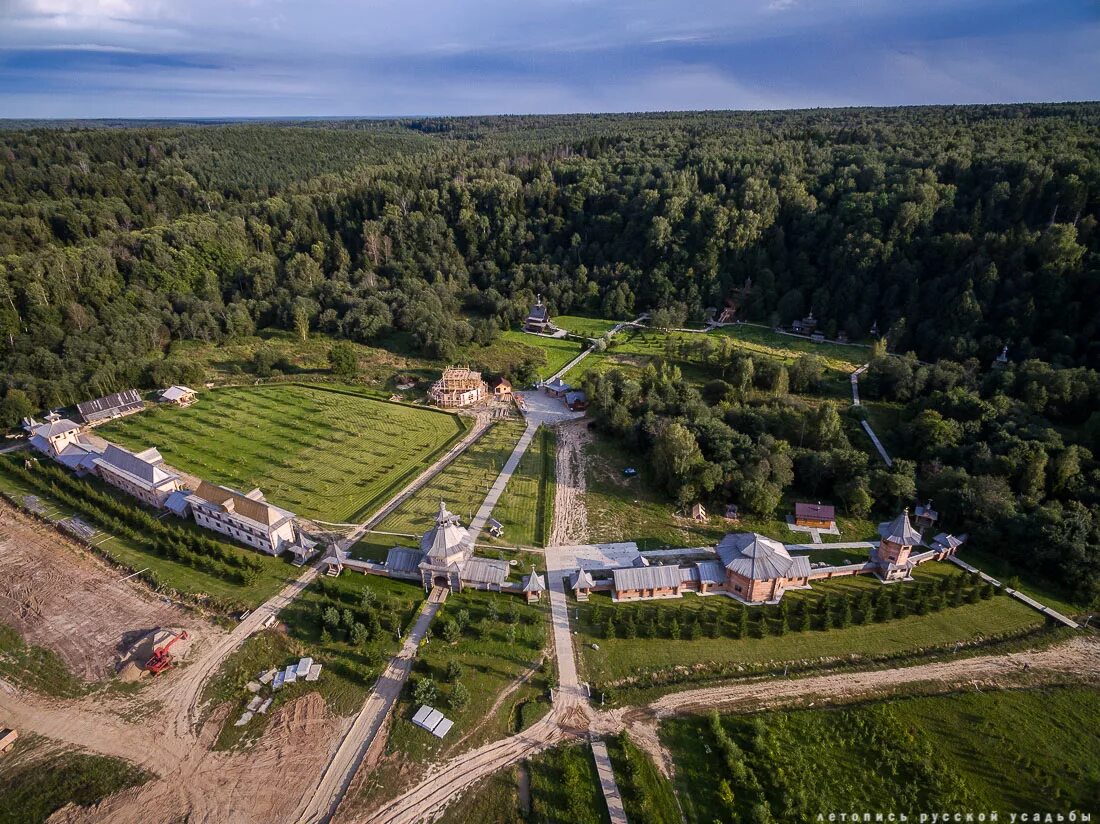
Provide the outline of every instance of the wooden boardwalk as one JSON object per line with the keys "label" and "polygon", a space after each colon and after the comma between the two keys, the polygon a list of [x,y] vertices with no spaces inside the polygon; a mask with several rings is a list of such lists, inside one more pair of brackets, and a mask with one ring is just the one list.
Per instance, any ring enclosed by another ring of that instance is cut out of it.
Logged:
{"label": "wooden boardwalk", "polygon": [[597,770],[599,781],[607,806],[611,824],[628,824],[620,792],[614,774],[606,744],[602,739],[592,739],[591,747]]}
{"label": "wooden boardwalk", "polygon": [[1080,625],[1068,617],[1046,606],[1029,596],[1003,584],[998,580],[953,555],[947,559],[970,573],[979,575],[984,580],[996,587],[1003,588],[1006,594],[1011,596],[1051,618],[1073,629],[1080,629]]}

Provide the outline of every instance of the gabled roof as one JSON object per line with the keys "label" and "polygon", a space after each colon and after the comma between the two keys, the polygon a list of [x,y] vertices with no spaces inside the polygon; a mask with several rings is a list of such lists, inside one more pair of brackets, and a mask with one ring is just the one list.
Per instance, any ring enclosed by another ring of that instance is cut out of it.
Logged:
{"label": "gabled roof", "polygon": [[420,549],[426,555],[426,559],[437,560],[444,560],[453,555],[464,550],[469,541],[469,535],[466,529],[461,526],[458,516],[450,512],[441,499],[434,526],[421,538]]}
{"label": "gabled roof", "polygon": [[795,578],[808,576],[810,569],[808,559],[804,556],[790,556],[784,545],[777,541],[755,533],[732,533],[726,535],[718,544],[716,549],[723,565],[728,570],[750,580],[773,580],[779,578]]}
{"label": "gabled roof", "polygon": [[915,546],[921,543],[920,533],[912,527],[908,517],[908,507],[892,521],[881,523],[877,529],[883,540],[905,546]]}
{"label": "gabled roof", "polygon": [[291,513],[266,503],[246,496],[235,490],[212,484],[203,480],[194,494],[197,498],[217,505],[226,511],[230,511],[248,519],[267,526],[273,526],[288,517],[292,517]]}
{"label": "gabled roof", "polygon": [[528,320],[535,320],[544,321],[548,319],[548,307],[540,301],[532,307],[528,316]]}
{"label": "gabled roof", "polygon": [[565,399],[569,405],[579,402],[586,403],[588,399],[585,392],[578,390],[574,390],[566,392]]}
{"label": "gabled roof", "polygon": [[725,581],[725,570],[722,564],[716,561],[703,561],[696,564],[698,571],[700,583],[710,584],[718,584]]}
{"label": "gabled roof", "polygon": [[163,458],[155,448],[150,448],[138,453],[133,453],[114,444],[109,444],[96,464],[101,466],[105,465],[114,470],[123,472],[150,486],[155,487],[179,477],[160,468]]}
{"label": "gabled roof", "polygon": [[183,490],[177,490],[169,495],[164,504],[167,509],[177,515],[182,516],[186,514],[189,505],[187,498],[189,493]]}
{"label": "gabled roof", "polygon": [[835,508],[830,505],[807,503],[795,503],[795,512],[796,518],[804,518],[816,520],[826,520],[830,521],[835,520]]}
{"label": "gabled roof", "polygon": [[956,548],[964,543],[966,539],[966,535],[960,536],[956,536],[946,533],[939,533],[933,540],[934,544],[948,549],[952,549]]}
{"label": "gabled roof", "polygon": [[541,592],[545,590],[545,581],[542,575],[533,570],[532,572],[523,579],[522,592]]}
{"label": "gabled roof", "polygon": [[618,568],[612,570],[615,591],[625,590],[663,588],[676,588],[681,585],[682,579],[679,567],[674,565],[633,568]]}
{"label": "gabled roof", "polygon": [[41,424],[33,427],[31,431],[33,435],[47,439],[79,429],[80,425],[68,419],[60,419],[55,421]]}
{"label": "gabled roof", "polygon": [[170,401],[179,400],[186,397],[196,395],[195,391],[185,386],[179,385],[174,385],[162,391],[160,396],[163,400]]}
{"label": "gabled roof", "polygon": [[394,547],[388,551],[385,563],[386,568],[391,572],[408,573],[415,573],[423,555],[419,550],[401,547]]}
{"label": "gabled roof", "polygon": [[560,377],[556,377],[546,383],[543,385],[547,388],[558,391],[568,391],[572,389],[571,385],[562,380]]}
{"label": "gabled roof", "polygon": [[482,558],[470,558],[462,567],[460,571],[460,577],[462,581],[478,583],[501,585],[507,577],[508,567],[506,563],[502,561]]}

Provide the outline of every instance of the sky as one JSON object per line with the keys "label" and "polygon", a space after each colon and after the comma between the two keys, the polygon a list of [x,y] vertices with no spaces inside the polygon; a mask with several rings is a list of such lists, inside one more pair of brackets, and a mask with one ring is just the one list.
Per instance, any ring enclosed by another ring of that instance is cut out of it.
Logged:
{"label": "sky", "polygon": [[1100,100],[1100,0],[602,0],[0,0],[0,118],[144,118],[446,115],[786,108],[1086,100]]}

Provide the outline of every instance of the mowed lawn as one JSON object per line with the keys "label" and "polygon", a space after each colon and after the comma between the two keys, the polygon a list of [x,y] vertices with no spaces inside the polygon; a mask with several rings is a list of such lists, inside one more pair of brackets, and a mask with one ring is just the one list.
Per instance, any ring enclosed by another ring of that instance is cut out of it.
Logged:
{"label": "mowed lawn", "polygon": [[613,329],[620,322],[613,320],[575,316],[556,316],[551,319],[554,325],[571,333],[597,339]]}
{"label": "mowed lawn", "polygon": [[[1045,621],[1039,613],[1006,595],[922,615],[911,615],[887,621],[827,630],[791,631],[781,636],[681,639],[671,643],[653,639],[604,638],[602,632],[588,623],[589,611],[598,603],[605,611],[612,603],[606,595],[596,593],[587,605],[580,605],[577,629],[583,670],[588,680],[596,684],[612,684],[647,673],[711,663],[744,664],[799,662],[837,656],[899,654],[959,642],[973,642],[981,639],[1041,627]],[[810,590],[790,591],[783,597],[793,608],[798,600],[810,601],[815,607],[825,595],[839,596],[883,586],[870,576],[853,576],[814,584]],[[711,617],[718,610],[740,610],[739,605],[724,596],[702,597],[690,594],[681,599],[620,605],[618,610],[698,610]],[[941,563],[927,563],[914,572],[917,582],[891,585],[896,588],[926,584],[944,576],[960,574],[953,566]],[[752,617],[759,608],[749,608]]]}
{"label": "mowed lawn", "polygon": [[[378,531],[417,535],[421,535],[430,529],[438,511],[440,499],[444,502],[448,509],[459,516],[464,526],[469,524],[520,438],[526,425],[523,420],[510,418],[494,422],[487,432],[471,445],[455,460],[414,495],[399,506],[377,526]],[[395,540],[394,544],[409,543]]]}
{"label": "mowed lawn", "polygon": [[[996,810],[1004,822],[1014,813],[1067,814],[1072,810],[1095,813],[1100,769],[1094,735],[1087,733],[1100,725],[1100,692],[1091,687],[1052,687],[1043,689],[972,691],[940,696],[899,698],[888,703],[842,708],[805,709],[723,716],[720,726],[739,749],[740,778],[725,768],[726,755],[708,717],[696,716],[668,720],[661,725],[661,737],[674,760],[676,789],[688,824],[750,819],[749,812],[756,804],[767,807],[770,821],[818,821],[837,810],[918,815],[933,810],[946,814]],[[725,800],[721,797],[718,775],[727,780],[732,791]]]}
{"label": "mowed lawn", "polygon": [[157,447],[170,465],[207,480],[245,491],[259,486],[270,501],[303,516],[333,522],[349,522],[363,519],[465,431],[465,423],[456,415],[372,399],[351,391],[293,384],[251,388],[239,387],[200,392],[197,404],[185,409],[160,407],[98,428],[99,435],[132,448]]}
{"label": "mowed lawn", "polygon": [[541,379],[546,379],[563,367],[583,351],[582,346],[578,341],[561,338],[552,338],[523,332],[516,330],[507,330],[501,334],[501,340],[506,344],[517,344],[542,350],[546,361],[537,370],[537,376]]}

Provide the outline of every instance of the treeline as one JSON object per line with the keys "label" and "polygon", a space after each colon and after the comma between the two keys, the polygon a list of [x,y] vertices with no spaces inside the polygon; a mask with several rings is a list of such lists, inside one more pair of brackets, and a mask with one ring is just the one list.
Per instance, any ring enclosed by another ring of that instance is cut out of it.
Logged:
{"label": "treeline", "polygon": [[655,479],[682,507],[703,499],[720,506],[733,501],[746,512],[771,518],[787,493],[838,500],[850,515],[865,517],[875,508],[887,511],[910,503],[916,491],[914,463],[900,459],[890,470],[870,461],[867,451],[853,446],[845,431],[845,422],[835,403],[825,401],[814,405],[789,394],[790,378],[787,368],[774,359],[739,357],[728,362],[729,381],[711,381],[701,392],[684,379],[677,366],[648,364],[636,381],[618,369],[587,373],[584,384],[590,399],[589,414],[599,428],[624,442],[634,453],[647,457]]}
{"label": "treeline", "polygon": [[23,466],[22,459],[15,456],[3,456],[8,471],[37,490],[78,513],[99,528],[121,538],[136,542],[155,554],[212,575],[243,585],[254,583],[263,569],[263,564],[257,559],[196,532],[163,522],[136,505],[127,504],[87,482],[76,479],[58,467],[36,463],[29,469]]}
{"label": "treeline", "polygon": [[1021,572],[1056,582],[1084,604],[1100,597],[1100,463],[1100,375],[1089,369],[1056,370],[1035,360],[990,371],[974,363],[920,365],[909,359],[880,356],[873,360],[861,384],[868,397],[906,400],[894,438],[898,454],[916,463],[920,494],[932,497],[944,525],[954,532],[970,531],[973,545],[1010,563]]}
{"label": "treeline", "polygon": [[950,575],[941,578],[934,584],[918,584],[906,587],[885,587],[840,595],[828,594],[814,602],[809,599],[800,599],[792,604],[783,598],[777,605],[750,609],[743,606],[717,610],[700,610],[687,607],[591,606],[585,622],[597,628],[602,638],[666,638],[672,640],[727,637],[733,639],[825,630],[872,623],[881,623],[911,615],[923,615],[991,598],[999,591],[976,576]]}
{"label": "treeline", "polygon": [[154,380],[151,370],[177,340],[221,341],[262,328],[325,332],[368,343],[401,339],[423,353],[445,359],[470,340],[485,341],[523,317],[537,292],[547,297],[553,310],[620,318],[654,308],[699,320],[751,280],[738,309],[742,317],[785,324],[813,309],[826,333],[865,337],[875,321],[899,351],[912,349],[925,359],[991,359],[1008,343],[1015,358],[1039,358],[1061,365],[1096,365],[1100,356],[1097,277],[1100,106],[1078,105],[601,117],[428,119],[411,121],[173,128],[8,130],[0,134],[0,394],[19,388],[37,408]]}

